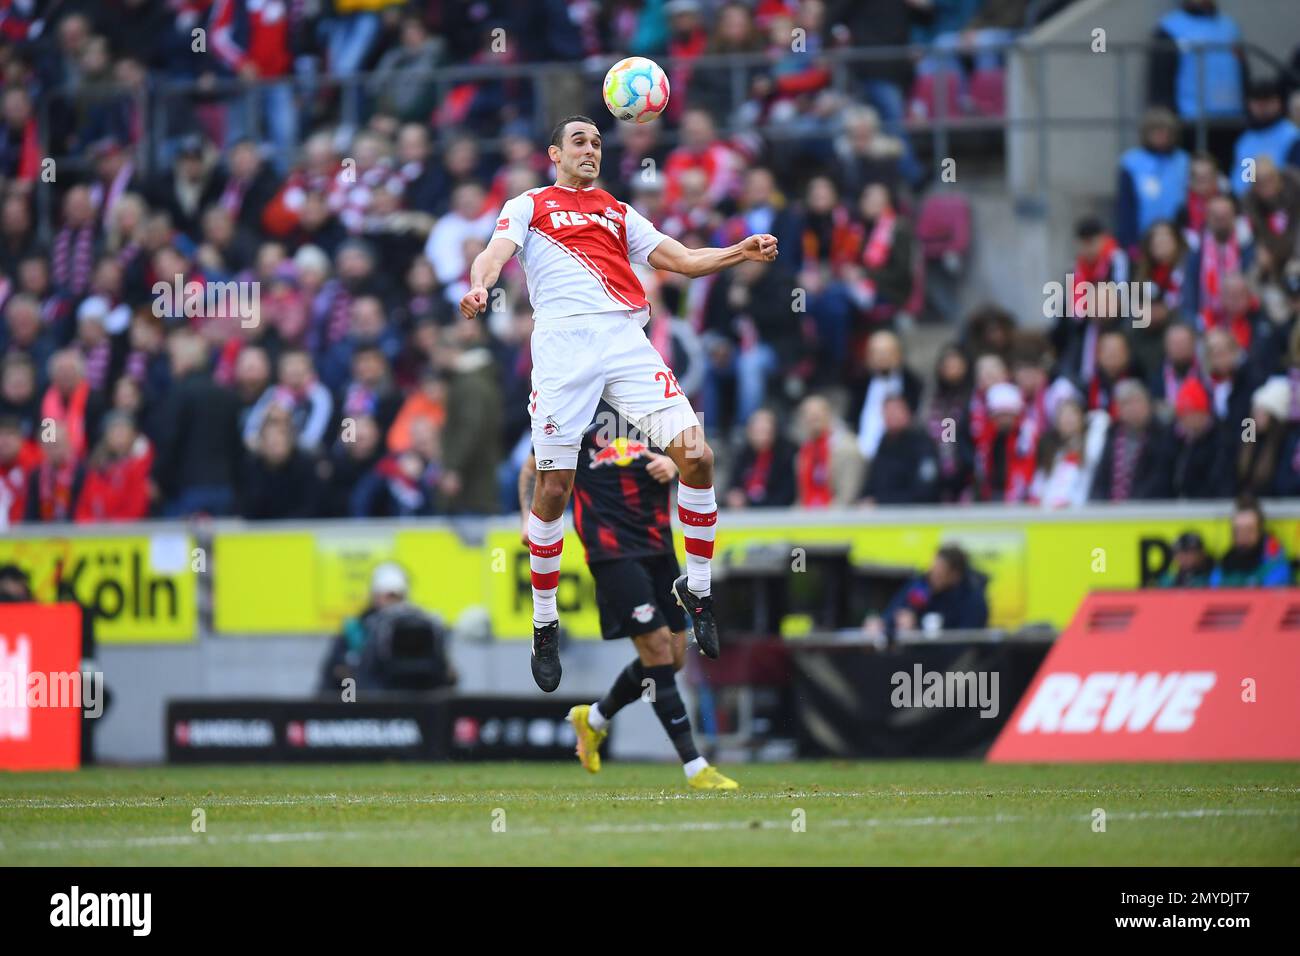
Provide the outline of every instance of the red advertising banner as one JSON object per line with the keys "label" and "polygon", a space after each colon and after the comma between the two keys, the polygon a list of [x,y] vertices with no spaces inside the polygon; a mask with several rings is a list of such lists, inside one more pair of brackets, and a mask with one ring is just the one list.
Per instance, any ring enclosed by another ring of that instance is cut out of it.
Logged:
{"label": "red advertising banner", "polygon": [[987,756],[993,762],[1300,760],[1300,589],[1243,589],[1123,592],[1090,594],[1055,644]]}
{"label": "red advertising banner", "polygon": [[0,604],[0,770],[75,770],[80,766],[82,705],[81,682],[81,609],[73,603],[48,605],[28,604]]}

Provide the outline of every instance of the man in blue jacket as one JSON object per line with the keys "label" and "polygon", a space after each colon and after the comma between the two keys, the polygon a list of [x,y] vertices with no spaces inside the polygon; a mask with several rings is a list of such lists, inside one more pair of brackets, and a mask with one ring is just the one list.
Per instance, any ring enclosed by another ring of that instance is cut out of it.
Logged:
{"label": "man in blue jacket", "polygon": [[979,629],[987,626],[989,613],[985,595],[986,579],[971,568],[966,551],[954,544],[946,544],[938,550],[928,571],[909,580],[891,600],[882,615],[885,632],[892,641],[899,630],[933,629],[935,621],[930,615],[938,615],[938,629],[947,630]]}

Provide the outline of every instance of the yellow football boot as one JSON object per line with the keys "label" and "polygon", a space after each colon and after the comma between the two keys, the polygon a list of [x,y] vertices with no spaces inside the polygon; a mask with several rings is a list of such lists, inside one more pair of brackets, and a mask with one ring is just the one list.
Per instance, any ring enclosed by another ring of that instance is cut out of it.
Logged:
{"label": "yellow football boot", "polygon": [[583,767],[591,773],[597,773],[601,770],[600,746],[608,734],[608,730],[595,731],[588,722],[588,716],[591,709],[590,705],[579,705],[571,708],[566,718],[573,726],[577,740],[576,753]]}
{"label": "yellow football boot", "polygon": [[739,790],[739,784],[718,771],[716,767],[710,765],[705,767],[694,775],[688,778],[688,784],[692,789],[705,790]]}

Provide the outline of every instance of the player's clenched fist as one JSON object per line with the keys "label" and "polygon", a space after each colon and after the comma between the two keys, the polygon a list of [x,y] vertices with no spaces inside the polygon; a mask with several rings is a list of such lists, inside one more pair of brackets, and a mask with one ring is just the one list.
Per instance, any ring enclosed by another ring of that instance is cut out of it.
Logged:
{"label": "player's clenched fist", "polygon": [[469,290],[460,301],[460,311],[464,318],[472,319],[485,310],[487,304],[488,292],[484,287],[476,287]]}
{"label": "player's clenched fist", "polygon": [[757,234],[749,237],[742,242],[742,251],[746,259],[768,262],[774,261],[778,255],[777,239],[769,234]]}

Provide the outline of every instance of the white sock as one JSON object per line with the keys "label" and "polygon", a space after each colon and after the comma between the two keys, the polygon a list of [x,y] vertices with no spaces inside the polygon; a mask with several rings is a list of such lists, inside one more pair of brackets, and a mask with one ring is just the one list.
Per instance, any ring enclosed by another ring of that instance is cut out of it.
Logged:
{"label": "white sock", "polygon": [[709,765],[707,760],[702,757],[698,757],[682,765],[688,779],[694,776]]}
{"label": "white sock", "polygon": [[531,511],[528,518],[528,535],[530,547],[530,568],[532,581],[533,613],[534,625],[540,625],[558,620],[556,597],[564,536],[563,517],[546,522]]}
{"label": "white sock", "polygon": [[609,725],[609,719],[604,716],[600,711],[597,703],[593,703],[590,708],[588,718],[588,722],[592,729],[599,732]]}
{"label": "white sock", "polygon": [[702,489],[678,482],[678,509],[686,551],[687,584],[691,592],[701,597],[711,595],[711,572],[710,563],[714,550],[717,514],[717,506],[713,485]]}

